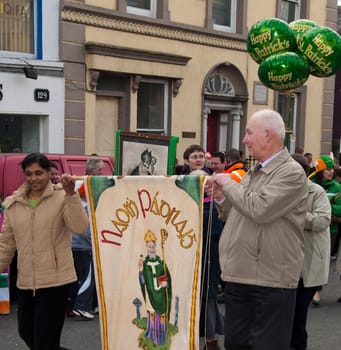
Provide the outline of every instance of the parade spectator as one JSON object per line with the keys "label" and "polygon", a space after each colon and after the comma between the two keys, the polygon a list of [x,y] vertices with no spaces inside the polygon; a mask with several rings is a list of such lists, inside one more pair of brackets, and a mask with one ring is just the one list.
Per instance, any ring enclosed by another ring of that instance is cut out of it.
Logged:
{"label": "parade spectator", "polygon": [[307,152],[307,153],[304,154],[304,158],[305,157],[307,162],[310,168],[311,166],[312,168],[312,153]]}
{"label": "parade spectator", "polygon": [[265,109],[254,113],[247,122],[246,133],[243,140],[252,156],[258,160],[258,165],[246,174],[238,184],[229,174],[213,174],[205,187],[207,192],[213,191],[221,217],[227,219],[220,239],[219,248],[220,264],[222,271],[222,278],[225,282],[225,349],[234,350],[246,349],[261,350],[289,350],[295,306],[296,292],[303,260],[304,235],[303,231],[308,197],[307,179],[301,166],[294,161],[284,146],[285,128],[281,115],[273,110]]}
{"label": "parade spectator", "polygon": [[[338,252],[337,256],[340,257],[337,259],[340,259],[341,257],[341,250],[340,246],[341,238],[341,217],[336,217],[334,216],[333,218],[336,223],[337,223],[338,227],[338,231],[336,239],[334,251]],[[341,185],[341,167],[335,167],[335,178]],[[341,303],[341,298],[340,297],[337,301]]]}
{"label": "parade spectator", "polygon": [[222,172],[225,173],[230,174],[233,179],[238,182],[240,182],[242,178],[246,173],[247,169],[245,167],[244,163],[242,162],[240,150],[233,148],[226,152],[226,164],[227,162],[226,169]]}
{"label": "parade spectator", "polygon": [[50,164],[50,179],[52,183],[53,184],[57,184],[59,180],[58,173],[58,169],[59,171],[57,164],[55,162],[51,161]]}
{"label": "parade spectator", "polygon": [[39,350],[55,350],[60,349],[60,338],[65,318],[69,285],[76,279],[71,250],[71,232],[83,233],[86,229],[88,222],[87,216],[82,206],[79,195],[74,190],[75,184],[70,175],[62,174],[61,179],[62,186],[53,185],[50,181],[50,162],[44,154],[38,153],[31,153],[26,156],[21,164],[25,179],[25,183],[15,192],[5,200],[5,217],[0,238],[0,272],[8,266],[17,250],[18,254],[17,301],[17,314],[19,334],[30,349]]}
{"label": "parade spectator", "polygon": [[[341,216],[341,185],[334,177],[334,162],[332,158],[325,155],[321,155],[314,163],[314,172],[310,174],[309,178],[314,182],[322,186],[327,194],[331,207],[331,213],[332,217],[330,225],[330,231],[331,245],[330,247],[331,255],[334,259],[336,258],[337,248],[336,242],[337,242],[338,225],[338,221]],[[313,306],[319,306],[321,299],[322,284],[316,292],[313,298]]]}
{"label": "parade spectator", "polygon": [[[92,247],[90,226],[88,226],[84,235],[72,234],[72,251],[77,277],[77,281],[71,285],[69,296],[68,310],[67,317],[75,317],[90,320],[94,319],[94,316],[92,312],[97,306],[97,298],[95,284],[94,270],[92,254]],[[92,157],[87,160],[86,167],[86,175],[98,176],[102,175],[104,164],[100,158],[96,157]],[[85,196],[84,184],[83,182],[78,190],[81,197],[83,206],[88,215],[88,208]]]}
{"label": "parade spectator", "polygon": [[215,173],[219,173],[225,170],[226,164],[225,158],[225,154],[222,152],[217,152],[213,153],[211,158],[210,161],[210,167]]}
{"label": "parade spectator", "polygon": [[182,170],[182,174],[186,175],[190,174],[193,170],[198,170],[198,169],[206,171],[209,175],[213,173],[212,169],[206,167],[206,163],[205,152],[203,148],[199,145],[191,145],[185,150],[183,155],[184,163],[184,167]]}
{"label": "parade spectator", "polygon": [[331,255],[336,255],[335,247],[336,239],[338,228],[337,218],[341,216],[341,185],[334,177],[334,172],[335,172],[333,159],[329,156],[321,155],[314,163],[315,170],[309,177],[312,181],[322,186],[325,190],[329,199],[331,206],[332,214],[332,218],[330,226],[331,242]]}
{"label": "parade spectator", "polygon": [[341,182],[341,167],[337,167],[336,169],[335,167],[335,178],[340,184]]}
{"label": "parade spectator", "polygon": [[[72,234],[72,251],[77,277],[77,281],[73,283],[70,287],[68,302],[68,310],[67,317],[76,317],[88,320],[94,319],[94,315],[92,314],[93,308],[93,301],[95,293],[95,284],[92,257],[92,250],[90,226],[89,225],[84,235]],[[88,215],[88,210],[86,201],[82,200],[83,207]]]}
{"label": "parade spectator", "polygon": [[[308,334],[306,329],[306,325],[309,306],[316,291],[318,286],[326,284],[328,280],[329,271],[330,249],[330,237],[329,226],[331,218],[331,207],[327,195],[322,187],[310,181],[308,183],[308,204],[304,229],[304,255],[303,266],[296,294],[296,302],[292,336],[291,339],[291,350],[303,350],[307,349],[307,342]],[[302,166],[305,171],[307,176],[309,175],[310,166],[305,157],[299,154],[293,154],[292,157]]]}
{"label": "parade spectator", "polygon": [[307,153],[304,154],[304,158],[305,157],[307,162],[309,166],[309,176],[314,170],[314,168],[312,164],[312,153],[307,152]]}
{"label": "parade spectator", "polygon": [[300,146],[296,146],[295,149],[295,154],[299,154],[303,155],[304,153],[304,148]]}
{"label": "parade spectator", "polygon": [[95,156],[88,159],[86,165],[86,175],[102,175],[104,166],[104,161],[99,158]]}

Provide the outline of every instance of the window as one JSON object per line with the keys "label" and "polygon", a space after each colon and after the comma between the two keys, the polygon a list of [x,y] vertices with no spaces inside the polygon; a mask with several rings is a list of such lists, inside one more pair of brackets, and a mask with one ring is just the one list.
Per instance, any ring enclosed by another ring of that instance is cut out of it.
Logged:
{"label": "window", "polygon": [[288,149],[290,153],[294,153],[296,145],[304,145],[305,141],[305,130],[307,91],[307,86],[302,86],[297,88],[296,88],[294,93],[282,92],[276,92],[275,97],[275,107],[278,112],[282,115],[285,125],[286,133],[285,144]]}
{"label": "window", "polygon": [[167,135],[168,110],[168,96],[169,86],[167,81],[151,80],[143,80],[139,85],[137,99],[137,131]]}
{"label": "window", "polygon": [[41,44],[38,43],[38,38],[41,34],[41,0],[18,0],[9,2],[0,1],[0,50],[3,56],[8,55],[9,51],[12,56],[34,58],[41,58]]}
{"label": "window", "polygon": [[28,153],[33,152],[40,152],[40,121],[39,117],[34,116],[14,115],[0,115],[0,152],[3,153],[10,152],[24,152]]}
{"label": "window", "polygon": [[300,0],[282,0],[280,6],[280,18],[284,20],[289,23],[300,18]]}
{"label": "window", "polygon": [[213,27],[215,30],[219,30],[229,32],[236,32],[236,0],[213,0],[212,5],[212,11]]}
{"label": "window", "polygon": [[296,95],[291,95],[283,93],[278,93],[278,112],[282,115],[285,126],[286,133],[285,140],[285,144],[288,149],[290,153],[294,153],[295,146],[295,142],[297,110],[297,104]]}
{"label": "window", "polygon": [[127,12],[129,13],[146,16],[152,17],[156,17],[156,6],[157,0],[126,0],[127,6]]}

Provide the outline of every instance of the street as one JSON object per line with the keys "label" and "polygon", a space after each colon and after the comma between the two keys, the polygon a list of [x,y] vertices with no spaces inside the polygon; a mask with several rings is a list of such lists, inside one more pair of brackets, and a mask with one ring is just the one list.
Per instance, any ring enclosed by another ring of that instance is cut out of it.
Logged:
{"label": "street", "polygon": [[[340,349],[341,335],[341,304],[335,301],[341,296],[341,284],[338,277],[334,272],[332,266],[328,285],[322,290],[322,298],[320,307],[311,307],[309,312],[308,321],[309,350],[333,350]],[[66,319],[62,337],[62,346],[74,350],[101,350],[100,340],[99,321],[98,314],[93,321],[87,321],[71,318]],[[12,309],[10,315],[0,315],[0,345],[1,350],[27,350],[27,348],[21,339],[19,338],[17,330],[15,305],[12,305]],[[223,349],[223,337],[219,337],[219,343]],[[201,341],[201,349],[203,341]]]}

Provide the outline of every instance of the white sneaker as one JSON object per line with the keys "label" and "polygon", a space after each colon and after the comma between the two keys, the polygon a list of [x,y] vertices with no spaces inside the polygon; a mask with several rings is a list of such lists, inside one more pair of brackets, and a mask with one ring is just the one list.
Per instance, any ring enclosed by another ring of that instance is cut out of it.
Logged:
{"label": "white sneaker", "polygon": [[76,310],[72,310],[76,313],[80,315],[80,317],[85,318],[83,319],[87,319],[89,320],[94,319],[94,315],[86,311],[81,310],[77,309]]}

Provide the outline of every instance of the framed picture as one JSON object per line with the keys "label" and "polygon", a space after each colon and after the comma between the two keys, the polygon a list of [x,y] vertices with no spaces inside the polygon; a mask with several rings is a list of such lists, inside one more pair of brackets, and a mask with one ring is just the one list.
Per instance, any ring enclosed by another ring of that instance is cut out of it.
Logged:
{"label": "framed picture", "polygon": [[116,135],[115,166],[115,175],[173,175],[174,171],[174,166],[176,154],[176,145],[180,139],[175,136],[165,136],[154,134],[132,132],[117,130]]}

